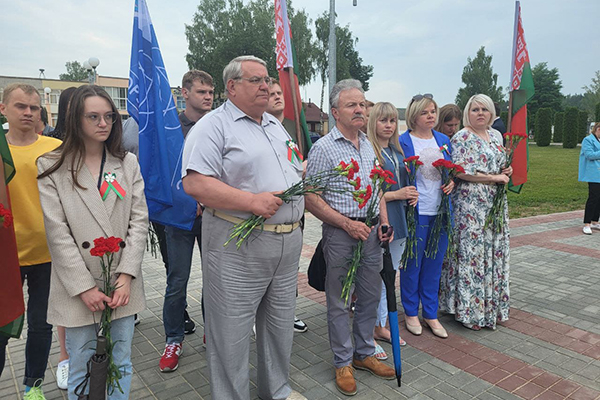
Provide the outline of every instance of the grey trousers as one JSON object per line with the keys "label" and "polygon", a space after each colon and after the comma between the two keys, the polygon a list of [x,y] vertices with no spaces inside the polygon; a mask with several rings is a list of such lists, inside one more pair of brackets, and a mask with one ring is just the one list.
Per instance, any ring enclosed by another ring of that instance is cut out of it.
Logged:
{"label": "grey trousers", "polygon": [[292,391],[288,382],[292,345],[298,266],[302,245],[302,234],[300,228],[288,234],[278,234],[264,231],[252,233],[238,251],[234,241],[224,248],[233,224],[205,212],[203,217],[202,246],[203,292],[206,316],[205,329],[207,348],[207,359],[213,400],[239,400],[250,399],[249,386],[249,352],[252,327],[256,322],[258,396],[264,400],[286,399]]}
{"label": "grey trousers", "polygon": [[[361,360],[374,354],[375,350],[373,333],[377,318],[377,310],[381,293],[381,277],[379,273],[382,268],[382,250],[379,246],[376,228],[372,231],[364,246],[362,262],[357,271],[354,292],[357,297],[354,314],[353,327],[350,327],[350,300],[347,305],[341,297],[343,282],[348,270],[353,247],[359,242],[352,238],[343,230],[324,223],[323,228],[323,247],[327,270],[325,288],[327,304],[327,313],[330,345],[334,356],[333,363],[336,368],[350,365],[354,357]],[[352,342],[354,336],[354,347]]]}

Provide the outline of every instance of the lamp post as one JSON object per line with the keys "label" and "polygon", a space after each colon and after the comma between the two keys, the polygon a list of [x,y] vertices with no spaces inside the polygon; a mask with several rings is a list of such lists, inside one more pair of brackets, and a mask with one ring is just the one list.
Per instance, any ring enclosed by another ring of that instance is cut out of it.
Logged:
{"label": "lamp post", "polygon": [[52,121],[53,121],[52,117],[51,108],[50,93],[51,95],[52,90],[49,86],[44,88],[45,100],[45,105],[48,117],[48,125],[52,126]]}
{"label": "lamp post", "polygon": [[100,63],[99,59],[95,57],[90,57],[88,60],[84,61],[83,66],[88,72],[88,80],[90,85],[92,85],[96,83],[96,69],[97,67]]}

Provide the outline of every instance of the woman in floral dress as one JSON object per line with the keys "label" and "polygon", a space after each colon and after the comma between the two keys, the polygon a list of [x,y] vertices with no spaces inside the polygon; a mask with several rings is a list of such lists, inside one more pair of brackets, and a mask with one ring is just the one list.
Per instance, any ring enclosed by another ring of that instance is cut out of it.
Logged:
{"label": "woman in floral dress", "polygon": [[[450,254],[449,262],[442,271],[440,287],[440,310],[455,315],[455,319],[470,329],[479,330],[484,326],[495,330],[497,321],[506,321],[509,315],[509,235],[508,224],[499,232],[495,232],[491,228],[484,228],[486,218],[492,206],[494,196],[500,184],[507,184],[513,168],[505,168],[506,156],[501,135],[490,127],[495,118],[493,101],[487,95],[479,94],[470,98],[464,110],[463,121],[465,128],[454,135],[451,141],[453,149],[452,156],[453,162],[462,166],[466,173],[459,175],[458,184],[452,195],[454,218],[454,228],[455,254]],[[503,211],[508,222],[508,211],[506,205]]]}

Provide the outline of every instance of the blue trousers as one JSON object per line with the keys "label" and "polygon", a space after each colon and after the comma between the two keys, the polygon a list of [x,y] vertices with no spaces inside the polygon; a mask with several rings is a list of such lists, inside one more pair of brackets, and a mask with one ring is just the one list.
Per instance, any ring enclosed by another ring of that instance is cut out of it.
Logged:
{"label": "blue trousers", "polygon": [[419,304],[422,304],[422,314],[425,319],[437,319],[438,304],[438,295],[442,264],[448,244],[448,237],[446,232],[442,231],[438,246],[438,251],[436,257],[432,259],[425,256],[425,252],[431,231],[436,216],[420,215],[417,222],[416,235],[418,239],[417,248],[417,260],[414,258],[409,259],[406,270],[400,267],[400,277],[401,299],[406,316],[418,316]]}

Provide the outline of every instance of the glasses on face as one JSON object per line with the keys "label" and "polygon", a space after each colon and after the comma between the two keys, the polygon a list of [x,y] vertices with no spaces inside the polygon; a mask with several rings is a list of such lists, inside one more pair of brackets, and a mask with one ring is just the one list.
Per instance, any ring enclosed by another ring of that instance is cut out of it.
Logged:
{"label": "glasses on face", "polygon": [[424,98],[431,100],[433,99],[433,95],[429,93],[425,93],[427,94],[418,94],[412,97],[412,100],[413,102],[422,100]]}
{"label": "glasses on face", "polygon": [[237,78],[237,80],[245,80],[249,82],[251,84],[257,86],[261,85],[263,82],[269,86],[271,85],[273,80],[272,78],[268,76],[264,77],[255,77],[257,76],[249,78],[241,77]]}
{"label": "glasses on face", "polygon": [[94,113],[84,114],[84,116],[88,121],[90,123],[96,126],[100,124],[101,118],[102,120],[103,118],[107,125],[111,125],[115,123],[117,118],[117,114],[113,112],[114,113],[109,113],[102,115]]}

